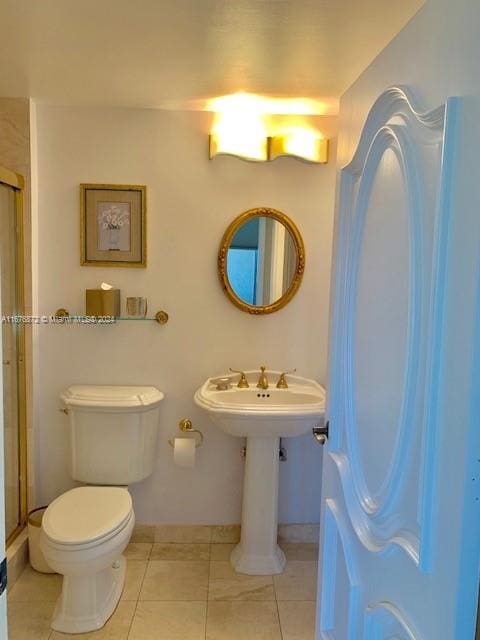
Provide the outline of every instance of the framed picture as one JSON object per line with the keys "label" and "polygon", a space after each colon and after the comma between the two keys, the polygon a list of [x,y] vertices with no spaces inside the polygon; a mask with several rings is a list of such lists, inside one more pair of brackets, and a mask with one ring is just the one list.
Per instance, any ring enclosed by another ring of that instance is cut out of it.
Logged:
{"label": "framed picture", "polygon": [[80,222],[81,264],[87,266],[146,267],[146,187],[141,185],[80,184]]}

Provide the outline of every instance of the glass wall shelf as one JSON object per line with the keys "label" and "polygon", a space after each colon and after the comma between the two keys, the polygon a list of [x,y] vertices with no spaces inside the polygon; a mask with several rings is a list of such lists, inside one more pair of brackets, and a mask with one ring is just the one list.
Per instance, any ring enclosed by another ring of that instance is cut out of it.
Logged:
{"label": "glass wall shelf", "polygon": [[49,323],[58,324],[81,324],[104,325],[112,325],[118,322],[129,321],[154,321],[162,325],[167,323],[169,319],[168,313],[163,310],[157,311],[154,316],[123,316],[117,317],[113,316],[71,315],[65,308],[61,308],[56,311],[54,315],[49,317],[45,316],[41,316],[37,319],[39,324],[45,324]]}

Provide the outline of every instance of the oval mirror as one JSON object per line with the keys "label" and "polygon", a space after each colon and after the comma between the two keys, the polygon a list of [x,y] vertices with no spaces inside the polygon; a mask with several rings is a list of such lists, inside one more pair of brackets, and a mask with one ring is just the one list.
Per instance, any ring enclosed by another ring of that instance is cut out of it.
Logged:
{"label": "oval mirror", "polygon": [[254,314],[265,314],[273,312],[285,306],[296,292],[302,280],[305,264],[305,252],[302,238],[297,228],[291,219],[280,211],[270,208],[255,208],[244,212],[232,222],[224,234],[220,247],[218,259],[219,275],[225,293],[235,305],[244,311]]}

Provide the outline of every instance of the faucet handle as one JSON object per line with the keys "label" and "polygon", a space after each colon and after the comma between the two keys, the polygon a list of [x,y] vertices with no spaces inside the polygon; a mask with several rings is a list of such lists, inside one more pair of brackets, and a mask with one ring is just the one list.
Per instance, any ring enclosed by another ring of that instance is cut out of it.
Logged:
{"label": "faucet handle", "polygon": [[240,374],[240,378],[237,384],[238,389],[239,388],[247,388],[250,386],[249,385],[245,372],[244,372],[240,370],[234,370],[233,368],[229,368],[231,372]]}
{"label": "faucet handle", "polygon": [[285,376],[296,372],[296,368],[292,369],[294,370],[287,371],[282,373],[281,374],[276,385],[276,387],[280,389],[284,389],[288,388],[288,385]]}

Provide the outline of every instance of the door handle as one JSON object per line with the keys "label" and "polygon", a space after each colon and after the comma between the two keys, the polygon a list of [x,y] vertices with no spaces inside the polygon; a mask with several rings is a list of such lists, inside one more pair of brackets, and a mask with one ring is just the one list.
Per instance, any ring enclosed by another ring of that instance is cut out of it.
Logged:
{"label": "door handle", "polygon": [[313,427],[312,432],[314,437],[319,444],[323,445],[327,443],[329,432],[329,421],[327,421],[323,427]]}

